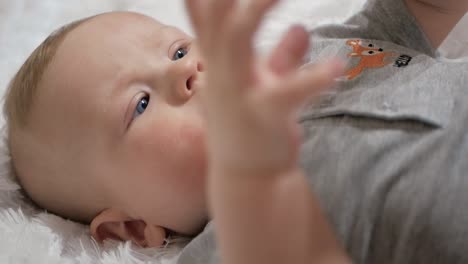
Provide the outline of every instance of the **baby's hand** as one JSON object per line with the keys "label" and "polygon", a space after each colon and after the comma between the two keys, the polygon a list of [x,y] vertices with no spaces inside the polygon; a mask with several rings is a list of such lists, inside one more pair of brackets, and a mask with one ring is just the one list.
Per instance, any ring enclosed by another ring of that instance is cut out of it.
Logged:
{"label": "baby's hand", "polygon": [[333,83],[333,79],[342,73],[341,63],[332,62],[298,70],[309,45],[308,36],[302,27],[297,26],[290,28],[268,60],[262,60],[256,55],[252,46],[253,36],[266,12],[277,1],[273,0],[256,0],[244,1],[228,0],[186,0],[192,21],[199,38],[200,49],[204,57],[207,70],[205,87],[200,88],[206,109],[208,134],[207,141],[209,169],[208,176],[208,193],[209,203],[224,264],[237,263],[342,263],[346,260],[305,181],[302,171],[297,166],[300,138],[295,113],[305,102]]}
{"label": "baby's hand", "polygon": [[292,169],[296,165],[299,141],[299,131],[294,114],[303,103],[330,85],[341,71],[339,63],[333,62],[304,69],[300,71],[298,69],[308,48],[308,35],[302,27],[296,25],[290,29],[270,57],[265,61],[257,57],[252,46],[252,39],[266,11],[277,1],[271,0],[239,1],[231,0],[186,0],[194,27],[198,35],[200,47],[207,67],[207,82],[203,93],[208,121],[208,142],[210,163],[214,166],[221,166],[223,170],[230,168],[241,169],[245,171],[254,171],[261,175]]}

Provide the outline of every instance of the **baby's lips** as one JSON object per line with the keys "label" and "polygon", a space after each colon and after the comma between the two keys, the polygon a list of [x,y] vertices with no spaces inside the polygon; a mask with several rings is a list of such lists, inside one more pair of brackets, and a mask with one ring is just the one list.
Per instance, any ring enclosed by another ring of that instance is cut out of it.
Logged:
{"label": "baby's lips", "polygon": [[194,84],[196,80],[196,76],[193,76],[189,78],[186,82],[186,86],[188,90],[193,92],[195,88]]}

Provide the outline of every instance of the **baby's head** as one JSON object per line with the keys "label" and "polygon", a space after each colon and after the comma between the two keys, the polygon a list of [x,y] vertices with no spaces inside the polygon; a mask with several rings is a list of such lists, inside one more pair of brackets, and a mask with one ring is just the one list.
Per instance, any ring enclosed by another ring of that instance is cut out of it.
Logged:
{"label": "baby's head", "polygon": [[163,25],[148,17],[139,14],[119,12],[101,15],[71,24],[53,34],[35,50],[11,82],[6,97],[5,110],[9,129],[8,140],[14,168],[22,186],[33,201],[49,211],[70,219],[90,224],[92,234],[98,241],[108,238],[134,241],[143,246],[160,246],[168,232],[190,235],[196,234],[206,222],[208,216],[204,193],[204,179],[206,168],[202,107],[197,89],[203,69],[192,38],[175,28]]}

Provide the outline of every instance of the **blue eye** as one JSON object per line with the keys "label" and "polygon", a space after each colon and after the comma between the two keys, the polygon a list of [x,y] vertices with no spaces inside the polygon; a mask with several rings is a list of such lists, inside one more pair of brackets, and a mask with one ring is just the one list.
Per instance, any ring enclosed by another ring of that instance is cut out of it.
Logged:
{"label": "blue eye", "polygon": [[150,99],[149,95],[145,95],[147,96],[142,97],[138,102],[136,106],[135,113],[134,111],[133,118],[134,118],[144,113],[149,104]]}
{"label": "blue eye", "polygon": [[175,53],[173,57],[174,62],[175,61],[181,59],[187,55],[188,51],[186,48],[179,48]]}

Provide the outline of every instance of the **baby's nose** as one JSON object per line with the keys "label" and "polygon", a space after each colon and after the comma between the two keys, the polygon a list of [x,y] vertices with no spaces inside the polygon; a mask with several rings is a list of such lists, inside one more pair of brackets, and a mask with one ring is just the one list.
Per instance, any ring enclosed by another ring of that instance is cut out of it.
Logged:
{"label": "baby's nose", "polygon": [[187,90],[192,90],[192,91],[197,88],[194,85],[195,81],[198,81],[200,74],[200,73],[204,71],[203,65],[201,61],[197,61],[199,62],[196,62],[196,69],[187,80],[186,85]]}
{"label": "baby's nose", "polygon": [[197,65],[197,71],[199,72],[203,72],[204,71],[204,67],[202,62],[200,60]]}
{"label": "baby's nose", "polygon": [[204,68],[202,63],[198,60],[194,58],[186,58],[186,61],[181,60],[181,68],[179,74],[176,78],[177,80],[175,86],[176,95],[179,100],[185,101],[191,98],[196,91],[197,87],[196,83],[199,77],[200,72],[203,72]]}

